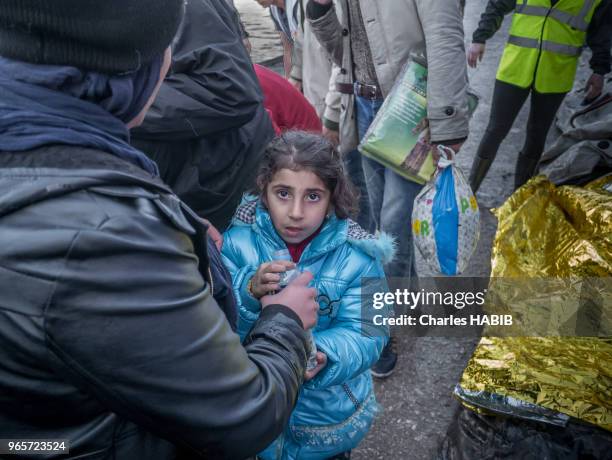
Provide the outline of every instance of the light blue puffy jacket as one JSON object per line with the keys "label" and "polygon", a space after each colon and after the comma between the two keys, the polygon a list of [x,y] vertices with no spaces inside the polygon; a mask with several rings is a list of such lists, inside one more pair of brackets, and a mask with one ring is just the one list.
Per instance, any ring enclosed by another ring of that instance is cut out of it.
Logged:
{"label": "light blue puffy jacket", "polygon": [[[382,264],[393,257],[393,239],[386,235],[374,237],[350,220],[341,220],[333,216],[326,220],[319,234],[311,241],[302,254],[297,267],[302,271],[311,271],[314,276],[312,285],[317,288],[320,308],[318,323],[313,332],[317,348],[328,356],[328,363],[312,381],[305,382],[285,432],[258,457],[265,459],[323,459],[354,448],[366,434],[378,410],[369,369],[377,360],[388,338],[388,328],[374,325],[374,315],[389,316],[389,305],[378,311],[372,308],[371,293],[367,296],[365,291],[380,291],[386,288]],[[222,255],[231,274],[239,308],[238,332],[243,340],[259,316],[260,303],[247,293],[247,283],[262,263],[273,260],[272,253],[287,246],[274,229],[270,216],[259,202],[250,197],[244,200],[224,236]],[[372,278],[365,287],[362,295],[362,281],[364,277]]]}

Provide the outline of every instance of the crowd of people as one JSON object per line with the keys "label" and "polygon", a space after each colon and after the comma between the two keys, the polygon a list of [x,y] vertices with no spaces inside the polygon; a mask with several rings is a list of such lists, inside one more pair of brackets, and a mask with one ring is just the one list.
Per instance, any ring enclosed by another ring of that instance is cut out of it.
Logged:
{"label": "crowd of people", "polygon": [[[556,110],[573,83],[579,51],[586,43],[593,51],[588,99],[597,99],[610,66],[611,1],[558,0],[543,8],[541,0],[490,0],[466,55],[461,0],[256,0],[271,9],[284,38],[285,78],[251,62],[247,33],[231,0],[54,0],[17,0],[0,4],[0,410],[1,439],[67,439],[71,456],[82,458],[153,459],[192,458],[345,459],[366,435],[379,409],[371,379],[391,376],[398,360],[388,328],[374,325],[362,300],[362,278],[400,277],[414,290],[417,284],[410,215],[421,185],[360,154],[357,147],[406,63],[415,55],[427,62],[427,115],[432,146],[444,145],[458,153],[469,133],[467,64],[475,66],[506,13],[514,12],[510,36],[496,79],[491,117],[470,176],[475,192],[526,98],[531,93],[531,116],[517,170],[517,188],[533,174]],[[391,316],[391,304],[378,313]]]}

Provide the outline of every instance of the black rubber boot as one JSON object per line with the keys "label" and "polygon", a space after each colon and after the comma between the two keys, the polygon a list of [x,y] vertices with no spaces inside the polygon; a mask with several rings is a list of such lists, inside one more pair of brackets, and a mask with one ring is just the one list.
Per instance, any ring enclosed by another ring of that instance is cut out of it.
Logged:
{"label": "black rubber boot", "polygon": [[521,156],[520,153],[516,164],[515,175],[515,190],[517,189],[527,182],[534,174],[536,169],[539,162],[539,158],[535,158],[537,159]]}
{"label": "black rubber boot", "polygon": [[495,158],[483,158],[476,156],[472,165],[469,178],[469,183],[472,190],[475,195],[478,190],[482,181],[486,175],[494,159]]}

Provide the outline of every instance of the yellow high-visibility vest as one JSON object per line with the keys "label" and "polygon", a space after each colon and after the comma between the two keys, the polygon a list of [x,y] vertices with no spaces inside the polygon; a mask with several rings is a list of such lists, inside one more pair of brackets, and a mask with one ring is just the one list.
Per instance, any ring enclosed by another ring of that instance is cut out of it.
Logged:
{"label": "yellow high-visibility vest", "polygon": [[579,57],[586,40],[586,33],[594,12],[602,0],[559,0],[553,7],[550,0],[517,0],[509,37],[497,73],[496,79],[524,88],[532,86],[540,93],[564,93],[570,91],[573,84]]}

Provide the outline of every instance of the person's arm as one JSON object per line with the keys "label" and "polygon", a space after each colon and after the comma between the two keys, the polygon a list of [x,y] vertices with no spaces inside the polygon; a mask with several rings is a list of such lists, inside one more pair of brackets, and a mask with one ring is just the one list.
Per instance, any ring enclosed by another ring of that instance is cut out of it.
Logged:
{"label": "person's arm", "polygon": [[162,221],[150,201],[140,203],[141,213],[127,212],[123,215],[110,216],[96,228],[78,232],[59,272],[53,297],[49,299],[43,324],[52,362],[58,374],[95,398],[109,410],[194,454],[210,458],[245,458],[265,448],[285,428],[303,378],[307,346],[305,334],[299,316],[281,305],[265,307],[244,348],[211,296],[210,287],[201,276],[191,240],[185,233]]}
{"label": "person's arm", "polygon": [[172,51],[172,67],[142,125],[132,130],[132,138],[160,142],[171,140],[210,136],[242,126],[252,119],[260,109],[263,98],[252,66],[252,62],[239,36],[239,26],[235,14],[225,2],[216,0],[204,0],[196,2],[187,2],[185,15]]}
{"label": "person's arm", "polygon": [[279,4],[272,3],[269,8],[270,16],[279,35],[279,37],[283,50],[283,59],[284,77],[289,78],[291,70],[291,64],[293,44],[293,39],[290,32],[288,16],[285,10],[284,1]]}
{"label": "person's arm", "polygon": [[417,7],[426,42],[428,74],[427,89],[427,110],[432,143],[447,143],[451,140],[461,139],[467,137],[469,121],[467,91],[468,84],[464,45],[463,26],[459,2],[455,0],[416,0]]}
{"label": "person's arm", "polygon": [[342,65],[343,49],[343,42],[342,27],[338,19],[334,5],[331,1],[319,0],[309,0],[306,11],[306,15],[312,27],[313,32],[334,63],[340,66]]}
{"label": "person's arm", "polygon": [[299,27],[294,37],[291,61],[291,68],[289,76],[289,81],[298,91],[302,92],[303,90],[302,86],[303,72],[302,68],[303,66],[303,50],[304,32],[302,27]]}
{"label": "person's arm", "polygon": [[222,255],[223,261],[232,278],[233,288],[238,307],[238,323],[237,332],[243,340],[253,327],[261,312],[261,305],[259,301],[249,290],[249,282],[256,273],[258,266],[246,264],[235,244],[232,235],[231,229],[224,234],[224,243],[222,249]]}
{"label": "person's arm", "polygon": [[283,31],[279,31],[279,37],[282,45],[283,51],[283,62],[284,74],[285,78],[289,78],[291,70],[292,62],[293,45],[292,41]]}
{"label": "person's arm", "polygon": [[[234,294],[238,305],[238,325],[237,330],[242,340],[246,337],[252,329],[262,311],[262,299],[267,293],[281,290],[278,282],[280,273],[295,267],[294,262],[278,261],[250,265],[243,258],[244,247],[234,241],[233,228],[226,232],[222,255],[223,261],[231,276]],[[247,247],[246,252],[254,251],[252,247]]]}
{"label": "person's arm", "polygon": [[586,42],[592,53],[589,63],[593,73],[587,82],[586,88],[587,92],[585,98],[587,102],[594,100],[601,94],[604,84],[604,76],[610,72],[611,55],[610,51],[612,35],[612,6],[610,0],[604,0],[595,10],[587,32]]}
{"label": "person's arm", "polygon": [[388,305],[379,310],[374,310],[371,305],[372,295],[362,295],[362,277],[377,281],[368,292],[384,292],[386,287],[385,277],[382,265],[377,261],[371,260],[367,263],[355,268],[355,276],[343,294],[338,308],[338,312],[328,329],[319,332],[315,331],[314,336],[317,350],[327,355],[327,364],[314,379],[304,385],[313,388],[323,388],[344,383],[370,368],[378,359],[382,350],[388,339],[388,327],[374,324],[374,315],[380,315],[386,318],[390,313]]}
{"label": "person's arm", "polygon": [[332,69],[329,80],[328,91],[325,98],[325,108],[322,119],[324,136],[336,146],[338,146],[340,142],[339,135],[339,128],[341,109],[341,95],[336,88],[336,82],[339,74],[340,68],[337,64],[332,64]]}
{"label": "person's arm", "polygon": [[493,36],[499,29],[503,21],[504,16],[514,10],[516,4],[516,0],[490,0],[485,10],[482,14],[478,27],[473,33],[472,42],[468,48],[467,57],[468,65],[474,69],[485,55],[485,42]]}
{"label": "person's arm", "polygon": [[320,0],[307,0],[308,2],[306,12],[308,19],[316,20],[322,17],[332,9],[333,5],[332,1]]}
{"label": "person's arm", "polygon": [[481,15],[477,28],[473,33],[472,42],[483,44],[495,34],[500,28],[504,18],[504,16],[515,10],[516,4],[516,0],[489,0],[484,12]]}

